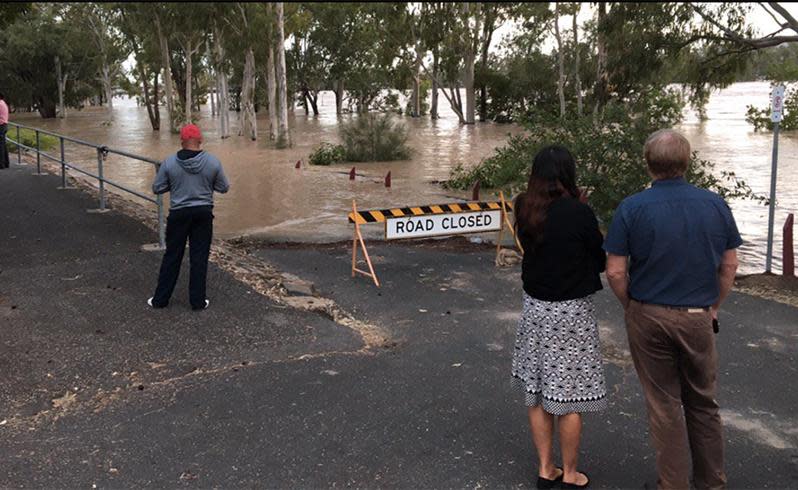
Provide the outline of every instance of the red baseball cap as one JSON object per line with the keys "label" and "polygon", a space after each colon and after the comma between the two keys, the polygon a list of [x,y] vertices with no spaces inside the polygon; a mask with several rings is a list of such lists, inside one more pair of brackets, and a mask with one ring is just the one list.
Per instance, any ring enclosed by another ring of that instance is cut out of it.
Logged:
{"label": "red baseball cap", "polygon": [[193,139],[202,140],[202,134],[198,126],[194,124],[187,124],[182,127],[180,131],[180,137],[182,141]]}

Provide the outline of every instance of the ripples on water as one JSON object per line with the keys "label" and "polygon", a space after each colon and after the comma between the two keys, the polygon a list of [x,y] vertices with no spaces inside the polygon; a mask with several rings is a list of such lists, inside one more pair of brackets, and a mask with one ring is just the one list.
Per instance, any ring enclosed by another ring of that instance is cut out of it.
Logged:
{"label": "ripples on water", "polygon": [[[217,122],[204,106],[200,123],[205,135],[205,148],[221,158],[232,185],[231,193],[217,196],[216,230],[219,235],[264,234],[275,240],[328,241],[344,239],[352,235],[345,217],[355,198],[360,208],[379,208],[403,205],[446,202],[465,197],[464,193],[446,191],[429,182],[446,178],[457,163],[475,164],[506,142],[508,136],[523,131],[516,125],[481,124],[461,127],[444,98],[440,100],[441,120],[403,118],[409,129],[409,144],[414,150],[412,160],[358,164],[358,173],[367,175],[353,182],[348,181],[349,165],[293,168],[298,159],[304,160],[321,141],[338,142],[334,100],[330,92],[320,96],[320,117],[306,117],[301,109],[289,116],[294,146],[285,150],[270,149],[266,114],[258,116],[259,140],[254,142],[235,135],[223,141],[219,139]],[[769,193],[772,134],[755,133],[744,120],[746,104],[768,105],[768,83],[738,83],[712,96],[708,108],[709,121],[700,122],[689,112],[681,128],[702,157],[716,163],[718,169],[735,171],[759,194]],[[179,138],[165,131],[152,132],[145,110],[128,101],[116,103],[111,125],[103,109],[69,111],[67,119],[43,120],[33,115],[11,116],[20,122],[159,159],[164,158],[179,147]],[[731,204],[743,237],[741,272],[760,272],[764,266],[767,226],[767,207],[750,201],[739,201]],[[798,210],[798,169],[796,165],[797,134],[781,133],[776,220],[776,256],[781,252],[781,227],[788,213]],[[111,155],[106,165],[105,176],[147,193],[155,171],[151,166]],[[67,160],[81,162],[87,168],[97,168],[94,150],[67,144]],[[393,188],[385,189],[382,179],[388,171],[392,172]],[[370,236],[379,236],[382,231],[378,224],[367,228]],[[235,132],[237,118],[234,112],[231,117]],[[780,269],[780,260],[777,256],[773,266]]]}

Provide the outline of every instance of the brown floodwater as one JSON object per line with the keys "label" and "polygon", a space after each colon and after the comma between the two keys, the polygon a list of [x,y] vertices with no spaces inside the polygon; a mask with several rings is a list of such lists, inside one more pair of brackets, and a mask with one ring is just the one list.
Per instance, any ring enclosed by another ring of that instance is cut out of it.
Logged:
{"label": "brown floodwater", "polygon": [[[231,114],[232,136],[224,141],[218,137],[218,122],[204,106],[200,124],[205,134],[205,149],[219,156],[232,185],[230,193],[216,196],[215,231],[221,237],[253,234],[286,241],[334,241],[352,237],[346,217],[355,199],[360,209],[441,203],[468,197],[468,193],[445,190],[432,182],[446,179],[454,165],[474,165],[505,143],[509,135],[523,132],[518,125],[482,124],[462,127],[441,97],[441,120],[402,118],[408,129],[412,158],[406,161],[357,164],[358,179],[349,182],[348,174],[351,164],[295,169],[296,160],[305,160],[320,142],[338,142],[338,125],[332,93],[323,93],[320,98],[320,117],[307,117],[300,108],[288,116],[294,145],[285,151],[272,148],[268,138],[268,121],[264,115],[258,116],[259,139],[253,142],[237,135],[236,113]],[[755,133],[744,120],[746,104],[768,105],[768,83],[739,83],[711,96],[708,108],[709,120],[701,122],[688,113],[682,129],[703,158],[716,162],[718,170],[732,170],[747,181],[756,193],[769,193],[771,133]],[[11,115],[15,121],[161,160],[179,148],[179,138],[166,131],[152,132],[145,109],[128,100],[116,101],[112,118],[102,109],[72,110],[66,119],[43,120],[32,114]],[[749,200],[731,203],[745,242],[742,248],[742,273],[763,271],[767,226],[767,207]],[[778,174],[776,251],[780,254],[781,227],[788,212],[798,211],[798,134],[783,133],[780,142],[780,169]],[[105,176],[148,194],[154,172],[152,166],[111,154],[105,165]],[[96,169],[96,154],[93,149],[66,144],[67,159],[89,169]],[[366,227],[367,235],[377,237],[383,232],[380,224]],[[392,175],[392,188],[384,188],[383,179],[389,170]],[[780,260],[776,257],[775,268],[780,269]]]}

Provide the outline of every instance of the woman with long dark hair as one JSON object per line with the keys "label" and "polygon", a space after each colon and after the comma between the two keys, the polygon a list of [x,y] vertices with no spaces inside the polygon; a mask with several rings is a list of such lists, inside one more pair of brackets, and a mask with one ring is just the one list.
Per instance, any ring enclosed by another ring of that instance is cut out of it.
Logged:
{"label": "woman with long dark hair", "polygon": [[[599,274],[604,270],[606,258],[602,246],[603,239],[593,210],[580,200],[581,194],[576,185],[575,159],[565,147],[549,145],[538,152],[534,160],[527,189],[517,197],[514,204],[517,232],[524,250],[522,276],[524,293],[523,312],[518,327],[512,369],[513,380],[523,389],[533,438],[539,458],[538,488],[551,488],[558,484],[565,488],[587,488],[589,477],[577,468],[582,421],[580,413],[604,410],[607,403],[597,324],[591,295],[602,288]],[[555,465],[552,447],[556,417],[562,455],[562,467]]]}

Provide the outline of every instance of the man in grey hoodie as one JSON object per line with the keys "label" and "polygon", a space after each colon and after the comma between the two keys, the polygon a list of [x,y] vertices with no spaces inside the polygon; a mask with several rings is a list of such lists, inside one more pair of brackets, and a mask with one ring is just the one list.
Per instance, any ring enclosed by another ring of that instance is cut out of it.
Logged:
{"label": "man in grey hoodie", "polygon": [[189,298],[193,310],[206,309],[210,305],[206,295],[206,280],[213,225],[213,192],[226,193],[229,189],[229,183],[217,158],[201,149],[202,135],[197,125],[187,124],[180,131],[182,149],[165,160],[158,170],[152,189],[155,194],[170,193],[170,211],[167,219],[166,240],[166,250],[161,264],[157,287],[153,296],[147,302],[153,308],[162,308],[168,305],[178,278],[187,240],[189,244],[190,265]]}

